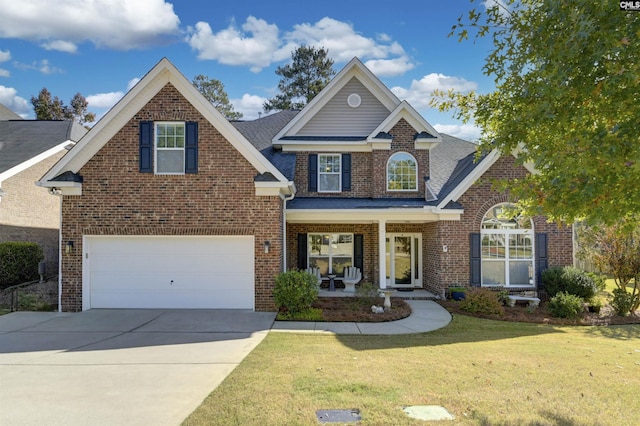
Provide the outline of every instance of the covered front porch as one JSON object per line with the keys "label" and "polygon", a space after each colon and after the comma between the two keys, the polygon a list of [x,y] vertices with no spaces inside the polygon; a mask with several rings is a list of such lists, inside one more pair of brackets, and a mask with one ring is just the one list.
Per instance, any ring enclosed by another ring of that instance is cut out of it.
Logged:
{"label": "covered front porch", "polygon": [[[434,298],[443,294],[437,275],[441,252],[445,249],[438,234],[438,220],[459,220],[460,211],[440,212],[423,207],[398,207],[371,209],[347,209],[339,210],[317,209],[290,209],[285,210],[286,224],[286,269],[305,269],[309,267],[319,268],[324,283],[329,284],[329,275],[335,275],[334,286],[339,290],[328,296],[342,294],[341,278],[344,267],[355,266],[362,271],[362,282],[368,282],[383,289],[398,289],[394,297],[419,298]],[[420,290],[424,291],[418,296]]]}

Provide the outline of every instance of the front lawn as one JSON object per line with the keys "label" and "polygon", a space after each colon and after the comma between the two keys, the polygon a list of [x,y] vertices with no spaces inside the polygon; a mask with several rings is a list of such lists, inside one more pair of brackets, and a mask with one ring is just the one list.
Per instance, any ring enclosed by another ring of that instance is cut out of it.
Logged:
{"label": "front lawn", "polygon": [[444,424],[519,425],[612,425],[633,424],[632,419],[640,419],[640,325],[597,327],[571,327],[496,321],[455,315],[451,324],[443,329],[423,334],[388,336],[290,334],[273,332],[255,349],[184,423],[190,425],[317,425],[316,409],[360,409],[364,425],[425,425],[422,421],[412,420],[403,413],[402,407],[413,405],[442,405],[457,418]]}

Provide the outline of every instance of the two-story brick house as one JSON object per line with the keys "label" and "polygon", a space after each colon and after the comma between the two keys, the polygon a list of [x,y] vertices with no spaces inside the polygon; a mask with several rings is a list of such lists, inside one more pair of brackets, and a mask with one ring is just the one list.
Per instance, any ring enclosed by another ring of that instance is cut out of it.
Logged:
{"label": "two-story brick house", "polygon": [[451,285],[505,286],[516,289],[536,289],[541,268],[572,263],[572,229],[549,224],[542,218],[512,218],[502,213],[511,198],[491,190],[492,177],[519,177],[530,171],[494,153],[474,162],[475,145],[437,132],[407,103],[401,101],[357,59],[352,60],[303,111],[284,111],[253,121],[228,123],[170,62],[163,59],[87,134],[70,153],[41,179],[40,184],[62,192],[62,239],[66,250],[62,258],[61,305],[64,311],[101,307],[274,309],[272,294],[275,275],[284,269],[318,267],[323,275],[335,274],[338,281],[346,265],[361,268],[365,280],[381,286],[403,289],[424,288],[441,295]]}

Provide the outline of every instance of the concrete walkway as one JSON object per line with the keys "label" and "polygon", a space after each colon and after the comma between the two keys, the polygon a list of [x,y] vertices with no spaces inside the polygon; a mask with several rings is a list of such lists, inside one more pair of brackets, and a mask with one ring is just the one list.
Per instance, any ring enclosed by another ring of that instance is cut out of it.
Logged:
{"label": "concrete walkway", "polygon": [[277,332],[302,332],[319,333],[385,335],[419,333],[432,331],[447,326],[452,318],[448,311],[435,302],[428,300],[406,300],[412,310],[410,317],[395,321],[376,323],[330,322],[308,322],[286,321],[275,321],[271,330]]}

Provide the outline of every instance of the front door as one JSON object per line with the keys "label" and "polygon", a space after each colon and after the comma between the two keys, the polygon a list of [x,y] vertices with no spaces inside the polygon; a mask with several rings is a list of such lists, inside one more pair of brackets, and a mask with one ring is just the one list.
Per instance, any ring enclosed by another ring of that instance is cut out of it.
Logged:
{"label": "front door", "polygon": [[386,241],[386,255],[387,287],[404,288],[422,286],[422,262],[421,255],[422,251],[421,234],[387,234]]}

